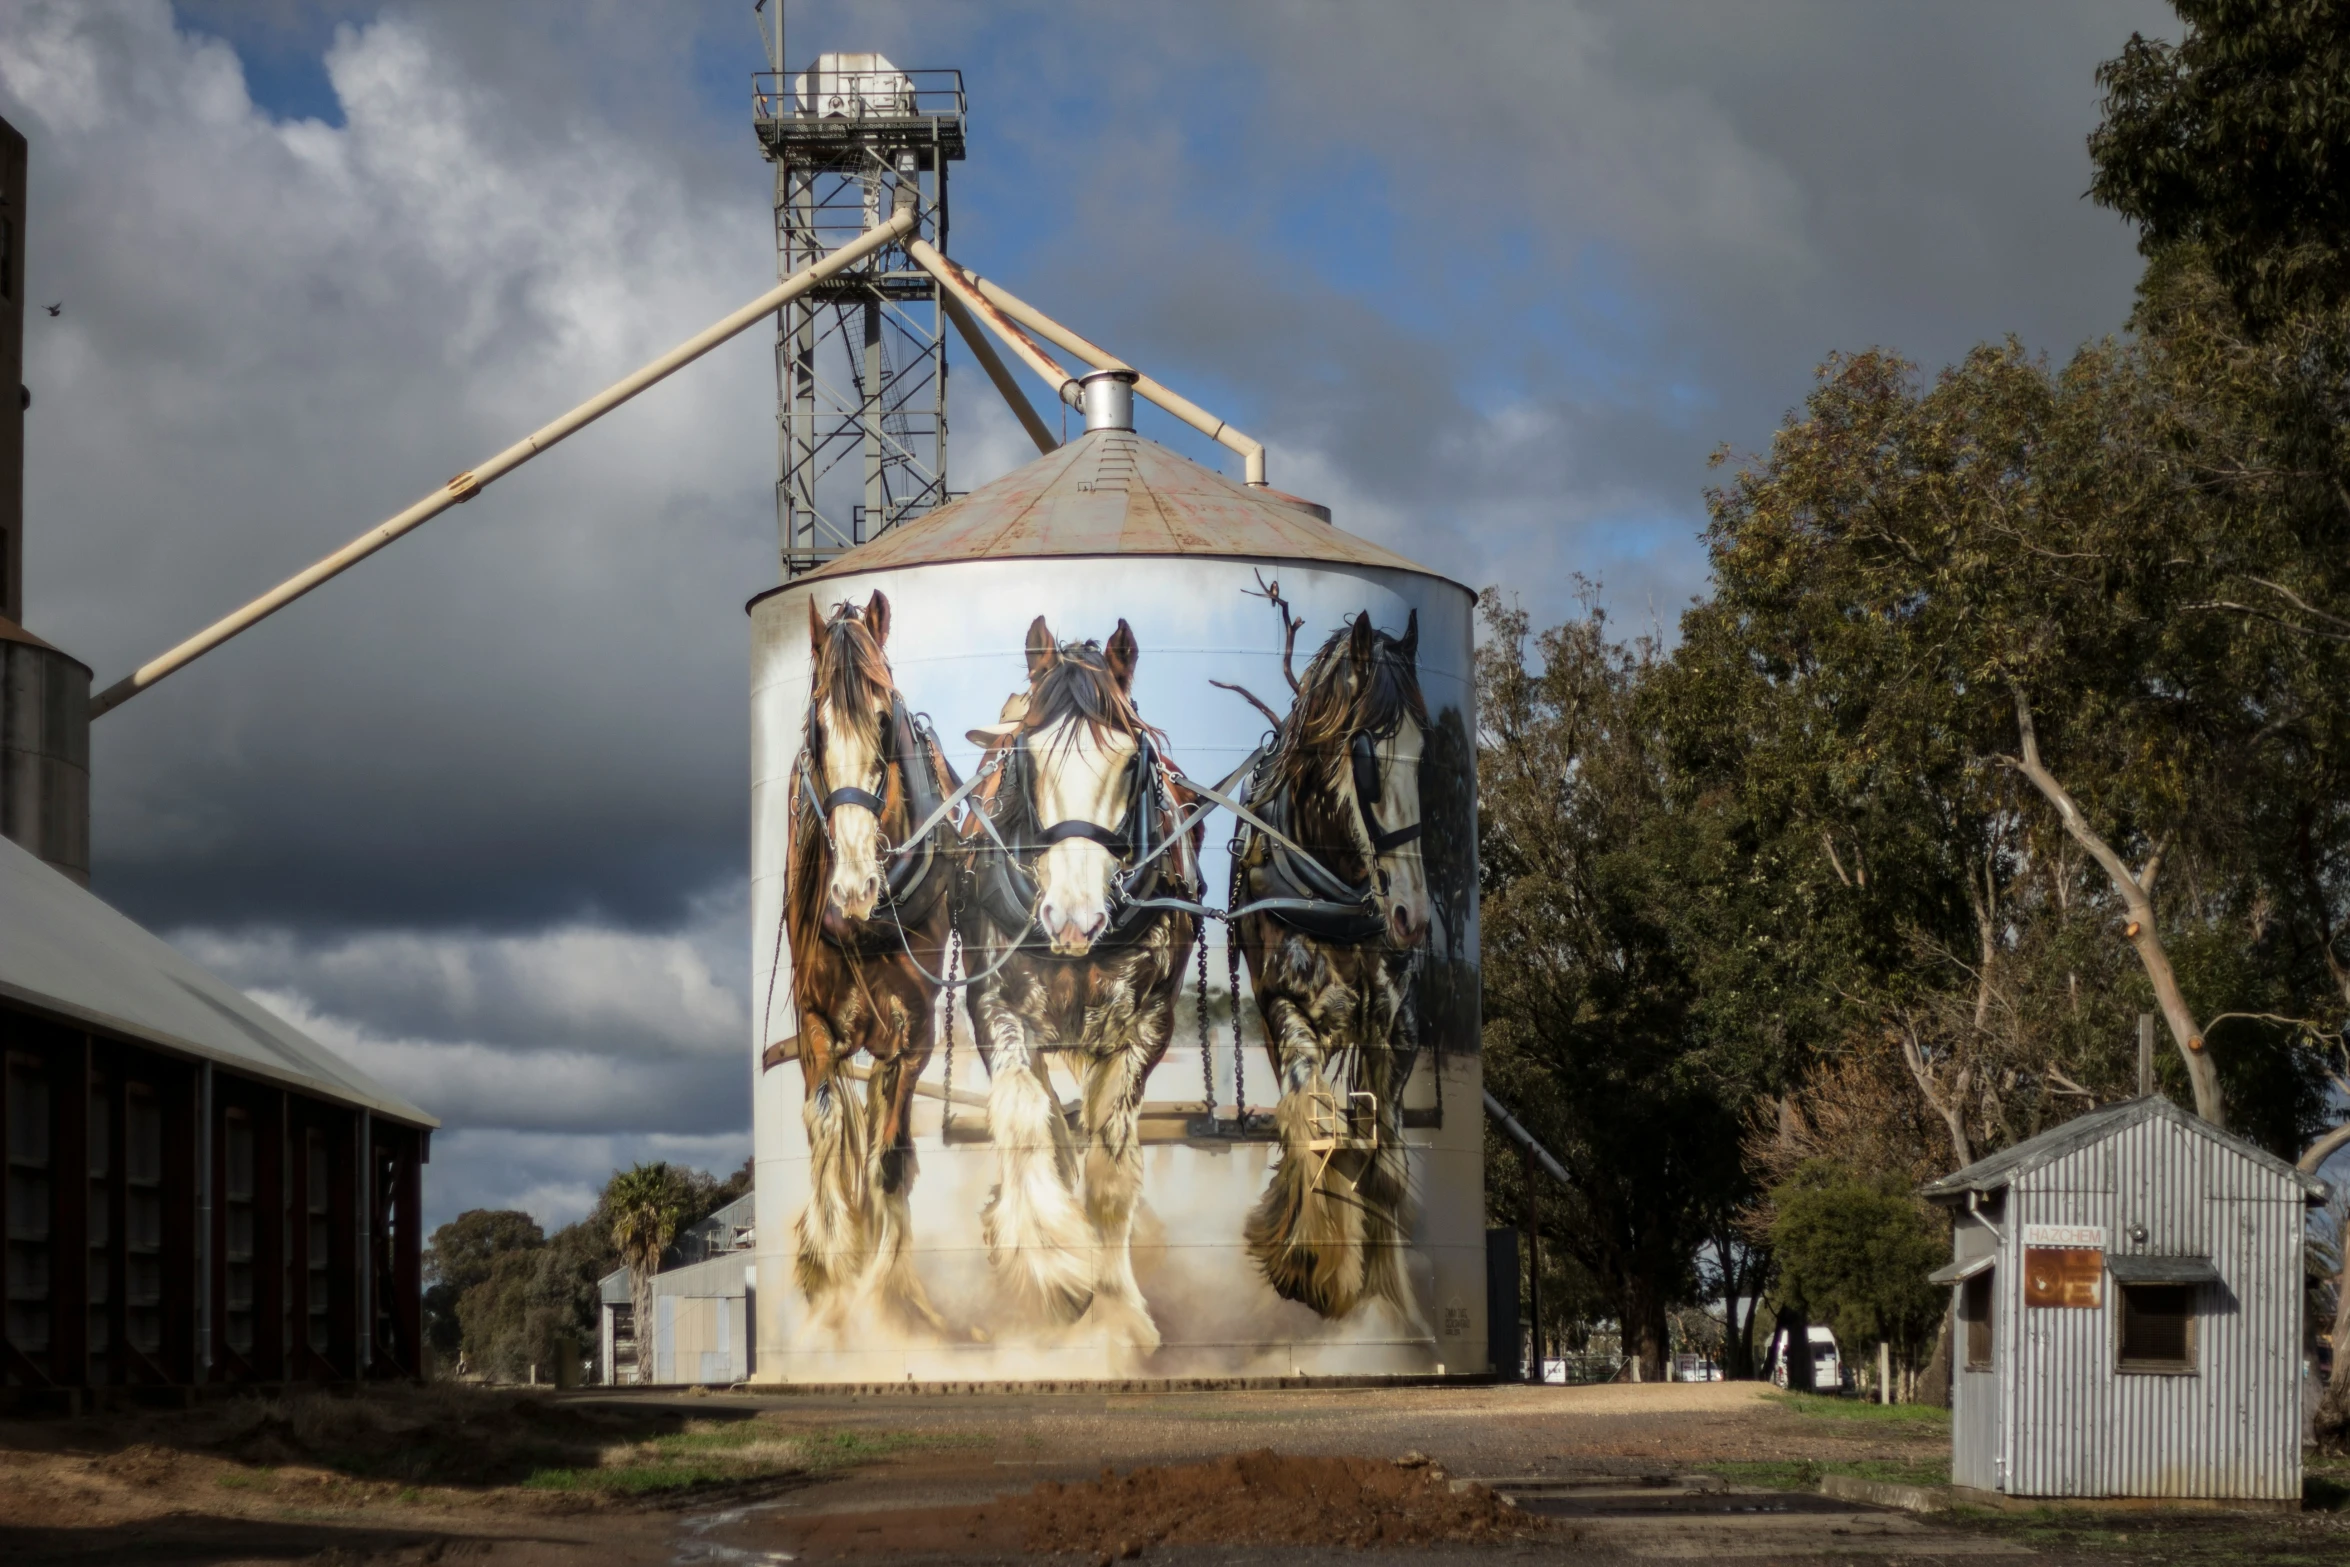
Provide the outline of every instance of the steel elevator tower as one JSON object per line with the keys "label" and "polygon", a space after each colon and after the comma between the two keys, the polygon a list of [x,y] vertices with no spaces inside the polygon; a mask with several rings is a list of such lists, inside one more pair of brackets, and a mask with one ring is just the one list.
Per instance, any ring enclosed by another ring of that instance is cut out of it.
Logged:
{"label": "steel elevator tower", "polygon": [[[775,350],[779,476],[776,497],[781,577],[793,578],[947,500],[947,372],[942,311],[937,282],[894,243],[778,310]],[[958,70],[901,70],[878,54],[821,54],[805,71],[785,72],[780,13],[768,42],[769,70],[754,78],[754,124],[763,154],[774,164],[774,217],[779,279],[809,265],[889,215],[901,191],[909,187],[921,221],[915,234],[944,250],[947,240],[947,165],[965,156],[965,97]]]}

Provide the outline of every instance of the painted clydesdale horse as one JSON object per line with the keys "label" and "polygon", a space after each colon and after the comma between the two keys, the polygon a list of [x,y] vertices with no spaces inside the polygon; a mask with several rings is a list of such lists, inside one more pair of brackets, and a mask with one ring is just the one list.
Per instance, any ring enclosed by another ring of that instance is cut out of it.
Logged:
{"label": "painted clydesdale horse", "polygon": [[[998,1157],[998,1184],[983,1213],[983,1228],[998,1275],[1031,1314],[1053,1324],[1088,1323],[1110,1341],[1146,1354],[1160,1339],[1133,1274],[1129,1235],[1142,1177],[1137,1122],[1145,1081],[1168,1047],[1184,968],[1199,930],[1194,914],[1147,900],[1198,901],[1197,833],[1173,835],[1179,806],[1161,736],[1141,719],[1130,695],[1138,645],[1123,619],[1107,643],[1058,643],[1041,616],[1027,633],[1029,692],[997,742],[1006,753],[974,859],[967,922],[973,1027],[989,1069],[988,1124]],[[1045,1065],[1053,1051],[1067,1052],[1081,1081],[1080,1126],[1072,1133]]]}
{"label": "painted clydesdale horse", "polygon": [[[934,738],[908,714],[885,656],[891,606],[877,591],[861,609],[841,603],[827,619],[809,604],[813,662],[804,747],[795,768],[785,905],[810,1157],[810,1197],[795,1226],[795,1276],[818,1325],[838,1326],[848,1315],[894,1314],[903,1325],[940,1323],[910,1260],[908,1197],[916,1166],[908,1115],[917,1080],[933,1049],[933,1017],[951,929],[952,829],[942,824],[911,845],[905,840],[956,786]],[[854,1097],[845,1069],[859,1051],[872,1061],[863,1104]]]}
{"label": "painted clydesdale horse", "polygon": [[1389,1301],[1417,1333],[1426,1329],[1400,1267],[1412,1222],[1398,1100],[1415,1049],[1402,1020],[1408,969],[1428,930],[1428,893],[1420,858],[1418,770],[1427,720],[1416,672],[1416,611],[1400,639],[1375,629],[1367,611],[1330,637],[1314,656],[1246,794],[1252,810],[1305,854],[1244,823],[1235,838],[1233,909],[1272,899],[1290,904],[1234,920],[1277,1080],[1280,1162],[1244,1229],[1247,1244],[1275,1291],[1330,1318],[1344,1317],[1365,1299]]}

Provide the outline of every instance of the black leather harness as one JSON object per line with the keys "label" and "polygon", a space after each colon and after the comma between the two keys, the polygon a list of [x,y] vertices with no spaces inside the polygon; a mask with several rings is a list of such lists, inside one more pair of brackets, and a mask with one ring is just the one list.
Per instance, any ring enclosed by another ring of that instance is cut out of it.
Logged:
{"label": "black leather harness", "polygon": [[1148,736],[1141,735],[1129,764],[1129,801],[1119,827],[1113,830],[1079,818],[1039,825],[1034,810],[1034,763],[1022,741],[1013,741],[994,815],[980,813],[986,829],[973,857],[973,894],[978,908],[999,934],[1018,931],[1017,946],[1024,950],[1049,951],[1049,937],[1035,928],[1034,912],[1039,896],[1033,861],[1054,843],[1080,839],[1101,845],[1120,864],[1109,891],[1110,922],[1090,946],[1092,955],[1130,945],[1145,935],[1153,919],[1182,908],[1196,908],[1201,888],[1170,863],[1175,857],[1162,829],[1172,810],[1167,788],[1168,771]]}
{"label": "black leather harness", "polygon": [[[1232,917],[1257,912],[1315,939],[1342,945],[1362,945],[1384,937],[1387,926],[1374,862],[1359,883],[1339,876],[1295,840],[1293,801],[1279,765],[1280,747],[1269,746],[1249,776],[1244,797],[1251,812],[1268,832],[1246,818],[1239,819],[1231,848],[1233,877],[1229,900]],[[1359,730],[1349,740],[1349,755],[1359,817],[1376,856],[1419,839],[1423,825],[1417,821],[1392,830],[1381,829],[1373,812],[1383,793],[1374,736]]]}
{"label": "black leather harness", "polygon": [[[911,822],[932,824],[918,839],[885,851],[883,894],[869,918],[856,922],[853,937],[838,937],[827,920],[823,938],[837,947],[867,954],[904,945],[909,927],[927,922],[949,890],[952,876],[947,857],[955,832],[939,812],[944,797],[937,780],[943,771],[952,790],[961,786],[929,726],[910,713],[901,697],[893,693],[890,715],[883,736],[883,769],[896,768]],[[821,734],[811,709],[807,737],[797,768],[800,803],[813,813],[815,829],[828,834],[831,810],[846,803],[865,807],[879,820],[886,801],[862,788],[842,787],[819,797],[812,774],[821,760]]]}

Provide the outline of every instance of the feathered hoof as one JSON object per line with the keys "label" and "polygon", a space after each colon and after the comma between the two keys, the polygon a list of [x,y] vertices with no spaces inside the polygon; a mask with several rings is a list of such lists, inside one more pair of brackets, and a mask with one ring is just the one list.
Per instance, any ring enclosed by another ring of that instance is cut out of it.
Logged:
{"label": "feathered hoof", "polygon": [[[1038,1237],[1048,1228],[1033,1211],[1024,1212],[1006,1201],[1003,1187],[998,1189],[982,1212],[982,1230],[997,1277],[1024,1309],[1045,1321],[1063,1325],[1080,1319],[1095,1298],[1090,1230],[1080,1239],[1043,1240]],[[1083,1222],[1074,1202],[1068,1202],[1069,1212]]]}
{"label": "feathered hoof", "polygon": [[1138,1359],[1160,1348],[1162,1336],[1145,1305],[1133,1296],[1101,1289],[1095,1293],[1091,1303],[1074,1327],[1072,1337],[1096,1340],[1111,1350],[1129,1352]]}
{"label": "feathered hoof", "polygon": [[914,1266],[909,1238],[910,1222],[903,1196],[887,1200],[875,1217],[876,1249],[857,1286],[858,1316],[895,1323],[912,1332],[944,1333],[944,1319],[928,1299],[927,1290]]}
{"label": "feathered hoof", "polygon": [[1284,1097],[1276,1112],[1283,1150],[1268,1186],[1244,1225],[1244,1242],[1271,1287],[1282,1297],[1306,1305],[1327,1319],[1343,1318],[1355,1308],[1365,1289],[1364,1218],[1362,1200],[1334,1163],[1308,1149],[1307,1104],[1316,1084]]}

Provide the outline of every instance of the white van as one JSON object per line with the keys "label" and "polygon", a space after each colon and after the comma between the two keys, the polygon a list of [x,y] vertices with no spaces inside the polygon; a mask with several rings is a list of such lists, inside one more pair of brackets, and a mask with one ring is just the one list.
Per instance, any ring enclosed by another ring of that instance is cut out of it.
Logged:
{"label": "white van", "polygon": [[[1843,1385],[1843,1367],[1839,1347],[1830,1328],[1813,1324],[1809,1329],[1810,1348],[1813,1361],[1815,1390],[1826,1393],[1840,1391]],[[1789,1385],[1786,1331],[1782,1329],[1774,1335],[1768,1354],[1773,1367],[1772,1380],[1778,1387],[1785,1388]]]}

